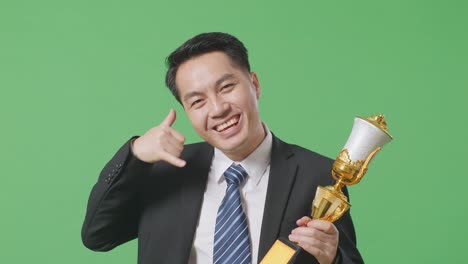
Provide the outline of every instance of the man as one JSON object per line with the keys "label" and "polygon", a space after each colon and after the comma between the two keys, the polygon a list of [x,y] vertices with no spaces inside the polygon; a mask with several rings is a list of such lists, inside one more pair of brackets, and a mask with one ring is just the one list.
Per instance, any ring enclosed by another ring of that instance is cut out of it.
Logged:
{"label": "man", "polygon": [[297,146],[284,143],[270,132],[259,116],[258,101],[261,94],[260,84],[256,74],[251,72],[245,47],[239,40],[229,34],[219,33],[205,33],[194,37],[175,50],[168,58],[167,85],[183,107],[193,127],[205,142],[185,145],[183,135],[171,127],[176,119],[176,112],[172,109],[162,123],[146,132],[143,136],[132,139],[124,145],[104,168],[90,195],[87,212],[82,231],[83,242],[88,248],[99,251],[105,251],[138,237],[138,263],[256,263],[260,261],[278,237],[286,237],[297,244],[322,264],[335,263],[363,263],[355,244],[354,228],[349,212],[334,224],[320,220],[310,220],[310,207],[316,187],[333,184],[330,175],[332,160]]}

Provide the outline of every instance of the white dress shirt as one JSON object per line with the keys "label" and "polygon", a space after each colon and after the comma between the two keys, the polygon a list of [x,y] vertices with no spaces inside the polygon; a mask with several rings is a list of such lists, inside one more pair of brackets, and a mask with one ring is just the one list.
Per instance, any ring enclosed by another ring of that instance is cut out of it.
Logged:
{"label": "white dress shirt", "polygon": [[[264,127],[267,135],[261,144],[243,161],[239,162],[246,171],[249,174],[240,187],[242,205],[247,218],[251,241],[252,259],[251,263],[256,263],[258,255],[259,242],[268,182],[270,167],[270,160],[272,145],[272,137],[271,133],[265,125]],[[205,191],[199,219],[188,264],[205,264],[213,262],[213,249],[215,228],[217,212],[226,192],[227,185],[223,174],[234,162],[219,150],[215,148],[212,162]]]}

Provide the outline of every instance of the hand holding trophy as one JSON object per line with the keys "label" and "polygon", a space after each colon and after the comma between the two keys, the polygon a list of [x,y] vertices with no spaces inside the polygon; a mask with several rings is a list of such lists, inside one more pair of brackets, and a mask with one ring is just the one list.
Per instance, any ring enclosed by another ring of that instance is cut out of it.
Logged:
{"label": "hand holding trophy", "polygon": [[[347,198],[342,191],[342,187],[353,185],[359,183],[367,171],[369,163],[385,144],[392,140],[392,136],[388,132],[387,125],[384,119],[384,115],[380,114],[365,118],[355,117],[354,124],[350,137],[337,157],[332,167],[331,175],[336,181],[335,185],[326,187],[318,186],[314,200],[312,203],[312,218],[324,220],[331,222],[338,220],[351,206]],[[260,264],[293,264],[300,256],[301,248],[286,239],[280,238],[275,243],[262,260]]]}

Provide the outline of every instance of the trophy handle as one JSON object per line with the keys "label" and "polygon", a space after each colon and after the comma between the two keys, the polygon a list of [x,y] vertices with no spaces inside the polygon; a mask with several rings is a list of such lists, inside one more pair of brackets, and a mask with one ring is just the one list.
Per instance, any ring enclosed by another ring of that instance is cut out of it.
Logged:
{"label": "trophy handle", "polygon": [[360,182],[362,178],[366,173],[368,168],[368,165],[370,162],[374,157],[381,149],[381,147],[377,147],[374,151],[371,152],[365,161],[358,174],[355,183],[356,183]]}

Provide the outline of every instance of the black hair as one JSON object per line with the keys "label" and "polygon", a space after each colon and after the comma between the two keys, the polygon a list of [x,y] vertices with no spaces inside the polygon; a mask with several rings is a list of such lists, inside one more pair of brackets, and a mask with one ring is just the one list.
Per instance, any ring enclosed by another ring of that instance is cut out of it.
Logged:
{"label": "black hair", "polygon": [[179,102],[182,103],[175,81],[177,71],[180,65],[193,58],[210,52],[219,51],[224,52],[230,59],[234,65],[242,68],[250,72],[250,67],[248,59],[248,52],[242,42],[230,34],[218,32],[211,32],[209,33],[202,33],[188,40],[169,55],[166,60],[166,64],[168,69],[166,75],[166,84],[172,93]]}

